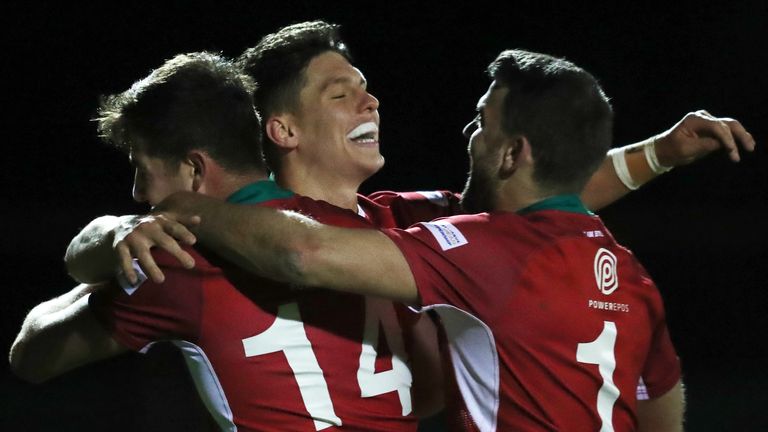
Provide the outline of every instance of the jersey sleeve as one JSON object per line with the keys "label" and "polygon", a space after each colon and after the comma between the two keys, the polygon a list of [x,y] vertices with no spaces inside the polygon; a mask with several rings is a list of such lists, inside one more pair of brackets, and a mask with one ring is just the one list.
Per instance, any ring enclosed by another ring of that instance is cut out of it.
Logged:
{"label": "jersey sleeve", "polygon": [[473,276],[463,270],[462,264],[467,256],[471,256],[473,248],[482,242],[481,238],[469,234],[467,230],[459,229],[453,222],[457,217],[453,217],[433,222],[421,223],[406,230],[395,229],[383,230],[396,244],[406,258],[417,285],[421,307],[443,304],[447,304],[471,311],[474,302],[482,300],[476,296],[485,297],[479,290],[466,290],[462,288],[476,286]]}
{"label": "jersey sleeve", "polygon": [[662,396],[667,392],[674,387],[681,377],[681,369],[679,359],[672,343],[666,322],[663,318],[658,324],[652,336],[651,344],[644,368],[642,374],[642,382],[638,394],[638,399],[650,399]]}
{"label": "jersey sleeve", "polygon": [[149,344],[156,341],[182,339],[194,342],[198,335],[203,298],[203,282],[210,272],[205,269],[204,260],[192,250],[188,250],[196,260],[197,266],[193,269],[185,269],[174,257],[163,251],[153,251],[153,255],[158,265],[165,275],[165,283],[157,284],[143,276],[136,285],[131,286],[126,280],[117,278],[108,289],[95,292],[89,297],[89,306],[97,318],[118,342],[135,351],[141,351]]}
{"label": "jersey sleeve", "polygon": [[367,198],[379,205],[389,209],[394,219],[396,227],[405,228],[417,223],[454,215],[461,214],[460,195],[449,191],[437,190],[439,191],[401,192],[382,191],[371,194]]}

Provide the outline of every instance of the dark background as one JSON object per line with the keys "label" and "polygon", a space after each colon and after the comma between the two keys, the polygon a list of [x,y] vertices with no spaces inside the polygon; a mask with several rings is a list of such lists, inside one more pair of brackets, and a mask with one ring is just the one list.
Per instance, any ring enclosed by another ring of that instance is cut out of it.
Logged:
{"label": "dark background", "polygon": [[[1,8],[3,52],[2,250],[3,299],[0,347],[6,353],[28,309],[71,288],[61,258],[70,238],[94,216],[147,211],[131,202],[132,175],[125,156],[97,142],[92,121],[99,95],[119,92],[177,53],[212,49],[234,57],[267,33],[297,21],[320,18],[343,25],[343,35],[381,104],[383,154],[388,159],[385,169],[364,185],[363,191],[447,188],[460,191],[467,170],[466,143],[459,131],[473,115],[476,100],[488,86],[482,70],[502,48],[523,48],[564,56],[595,74],[612,100],[616,114],[616,145],[634,142],[669,128],[689,111],[704,108],[716,115],[736,117],[752,132],[760,147],[737,165],[716,153],[691,166],[677,169],[600,213],[619,240],[634,250],[656,280],[666,301],[672,336],[680,354],[688,386],[688,430],[768,430],[766,280],[768,182],[766,153],[768,85],[764,68],[768,60],[768,7],[765,2],[733,2],[585,5],[539,1],[527,3],[473,1],[457,8],[423,3],[318,2],[308,1],[195,3],[191,2],[76,3],[58,4],[4,2]],[[178,370],[172,353],[158,353],[140,362],[132,354],[77,371],[38,387],[16,380],[4,366],[0,390],[0,430],[195,430],[202,416],[188,381]]]}

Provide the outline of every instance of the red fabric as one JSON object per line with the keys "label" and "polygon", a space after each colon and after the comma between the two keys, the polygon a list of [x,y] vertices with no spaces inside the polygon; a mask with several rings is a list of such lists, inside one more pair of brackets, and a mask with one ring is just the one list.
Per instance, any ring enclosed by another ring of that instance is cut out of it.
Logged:
{"label": "red fabric", "polygon": [[[605,342],[610,340],[609,323],[616,327],[614,347],[615,365],[611,378],[620,392],[618,399],[608,407],[616,431],[634,430],[635,424],[635,392],[641,375],[652,397],[663,394],[674,386],[680,377],[679,363],[667,331],[662,301],[658,291],[646,272],[629,251],[617,244],[598,217],[547,209],[522,216],[511,213],[503,213],[459,216],[443,219],[439,230],[430,231],[427,224],[420,224],[406,231],[386,230],[404,253],[416,280],[423,307],[434,306],[444,323],[452,319],[461,330],[447,333],[452,352],[464,355],[452,359],[473,372],[464,374],[470,388],[479,388],[476,383],[491,384],[489,393],[474,393],[465,389],[462,401],[450,404],[456,406],[471,405],[474,400],[484,409],[481,424],[497,424],[497,431],[547,430],[592,431],[600,429],[601,421],[596,410],[597,397],[604,380],[597,365],[577,360],[577,349],[587,350],[602,335],[603,346],[602,355],[606,355]],[[598,272],[617,274],[618,288],[606,294],[600,291],[594,263],[612,254],[617,262],[615,272],[598,265]],[[472,346],[457,346],[468,341],[460,339],[466,331],[478,331],[487,338],[471,337]],[[487,350],[498,363],[496,371],[491,360],[478,363],[479,354]],[[494,378],[499,383],[497,389],[492,389]],[[444,250],[446,244],[459,245]]]}
{"label": "red fabric", "polygon": [[[145,281],[130,295],[117,286],[105,293],[91,295],[90,306],[117,340],[136,351],[155,341],[182,340],[199,348],[207,359],[207,365],[198,374],[217,379],[221,387],[208,389],[214,400],[223,393],[238,430],[316,431],[307,404],[326,402],[319,411],[327,414],[329,406],[342,422],[342,429],[354,431],[416,431],[418,422],[413,415],[402,415],[403,407],[396,389],[368,397],[361,397],[362,388],[358,383],[366,315],[366,298],[316,289],[288,289],[248,275],[201,248],[188,251],[195,257],[196,267],[192,270],[182,269],[174,258],[158,250],[153,255],[167,277],[163,285]],[[370,306],[368,318],[375,320],[374,311],[391,317],[388,336],[381,321],[377,327],[378,342],[372,344],[378,354],[369,373],[386,372],[392,368],[392,337],[405,339],[402,344],[409,345],[408,326],[415,322],[414,314],[390,302],[375,301]],[[295,210],[327,223],[352,227],[371,227],[370,223],[352,212],[299,196],[285,200],[269,201],[265,205]],[[254,345],[268,352],[246,356],[244,341],[255,336],[261,337]],[[283,313],[283,323],[301,323],[298,328],[275,330],[278,313]],[[326,383],[330,399],[318,396],[318,383]],[[297,380],[298,376],[308,379],[303,397]],[[311,368],[312,358],[316,360],[319,370]],[[401,385],[407,393],[411,387],[408,382]],[[298,313],[298,317],[290,318],[291,308]],[[310,346],[302,341],[302,329]],[[341,429],[330,426],[327,431]]]}

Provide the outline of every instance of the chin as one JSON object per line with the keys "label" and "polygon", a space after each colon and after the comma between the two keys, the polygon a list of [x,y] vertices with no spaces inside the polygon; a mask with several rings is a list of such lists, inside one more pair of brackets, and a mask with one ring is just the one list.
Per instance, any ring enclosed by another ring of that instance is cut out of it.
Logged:
{"label": "chin", "polygon": [[476,175],[471,175],[468,180],[462,193],[461,201],[461,205],[464,211],[469,214],[488,212],[492,211],[494,207],[493,199],[491,193],[490,183],[482,180],[482,176]]}
{"label": "chin", "polygon": [[366,162],[363,165],[368,173],[369,177],[377,173],[383,168],[385,161],[384,157],[379,154],[376,158]]}

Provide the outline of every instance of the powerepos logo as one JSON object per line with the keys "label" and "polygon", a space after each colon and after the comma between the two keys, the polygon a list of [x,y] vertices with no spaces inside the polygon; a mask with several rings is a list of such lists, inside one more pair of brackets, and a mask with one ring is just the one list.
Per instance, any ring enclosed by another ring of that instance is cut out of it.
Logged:
{"label": "powerepos logo", "polygon": [[617,258],[613,253],[606,249],[600,248],[595,255],[594,264],[594,270],[597,286],[598,288],[603,294],[608,295],[612,293],[618,288],[617,265]]}

